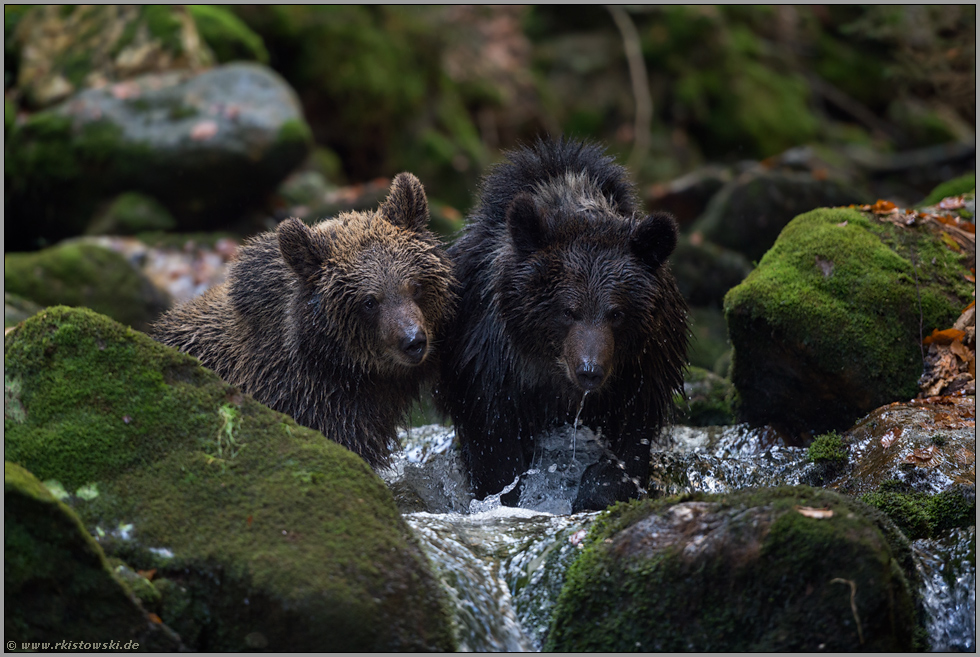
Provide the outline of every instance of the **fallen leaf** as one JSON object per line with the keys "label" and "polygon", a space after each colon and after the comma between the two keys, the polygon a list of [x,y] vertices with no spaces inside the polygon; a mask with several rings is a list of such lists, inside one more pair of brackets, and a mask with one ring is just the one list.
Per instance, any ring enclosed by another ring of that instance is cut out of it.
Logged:
{"label": "fallen leaf", "polygon": [[941,331],[937,329],[934,329],[931,335],[923,339],[923,344],[931,344],[934,342],[941,345],[946,345],[950,344],[955,340],[961,340],[966,334],[965,332],[957,329],[948,329]]}
{"label": "fallen leaf", "polygon": [[898,209],[895,203],[885,200],[879,199],[876,203],[870,206],[870,211],[876,214],[889,214],[897,211]]}
{"label": "fallen leaf", "polygon": [[834,514],[833,510],[828,508],[817,508],[797,505],[795,508],[800,514],[810,518],[819,519],[824,519],[831,518]]}
{"label": "fallen leaf", "polygon": [[246,521],[248,527],[251,527],[253,520],[253,516],[250,514],[251,515],[247,516]]}
{"label": "fallen leaf", "polygon": [[831,276],[834,270],[834,264],[832,261],[824,259],[818,255],[816,258],[816,265],[821,271],[824,277],[827,278]]}
{"label": "fallen leaf", "polygon": [[949,210],[961,208],[965,206],[964,198],[961,195],[956,197],[949,197],[945,198],[939,202],[938,207]]}
{"label": "fallen leaf", "polygon": [[137,570],[138,574],[148,580],[152,580],[158,570],[154,568],[147,570]]}
{"label": "fallen leaf", "polygon": [[836,224],[838,227],[842,227],[847,226],[848,222],[847,220],[843,221],[843,222]]}
{"label": "fallen leaf", "polygon": [[961,339],[957,338],[950,345],[950,350],[965,363],[968,363],[974,356],[972,351],[962,343]]}
{"label": "fallen leaf", "polygon": [[962,248],[949,234],[944,232],[941,236],[941,241],[949,248],[955,252],[959,253],[962,252]]}
{"label": "fallen leaf", "polygon": [[156,614],[151,612],[147,614],[148,618],[154,623],[158,624],[162,624],[163,623],[161,618],[157,615]]}
{"label": "fallen leaf", "polygon": [[[905,457],[905,462],[908,463],[924,467],[928,467],[926,464],[932,461],[933,456],[937,448],[936,448],[935,444],[925,448],[917,448]],[[934,466],[936,464],[931,462],[930,466]]]}
{"label": "fallen leaf", "polygon": [[964,447],[956,451],[955,456],[959,462],[967,465],[973,463],[975,460],[975,456],[974,452]]}
{"label": "fallen leaf", "polygon": [[886,449],[896,442],[896,441],[901,435],[903,428],[900,426],[887,431],[882,437],[880,441],[884,449]]}

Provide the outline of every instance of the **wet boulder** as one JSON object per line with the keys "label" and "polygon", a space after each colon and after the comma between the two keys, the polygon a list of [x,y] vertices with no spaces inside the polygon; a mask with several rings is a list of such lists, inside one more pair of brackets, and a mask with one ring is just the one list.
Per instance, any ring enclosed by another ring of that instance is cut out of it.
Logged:
{"label": "wet boulder", "polygon": [[182,230],[208,229],[236,220],[261,202],[308,153],[312,138],[295,93],[279,75],[258,64],[234,63],[200,73],[174,72],[144,75],[104,87],[84,89],[56,106],[37,113],[13,126],[6,142],[5,198],[7,237],[13,249],[37,248],[40,237],[52,241],[83,232],[99,203],[123,191],[143,193],[164,204]]}
{"label": "wet boulder", "polygon": [[794,219],[752,273],[725,296],[724,311],[734,351],[731,376],[740,396],[740,416],[747,421],[774,425],[790,432],[843,430],[869,411],[893,401],[915,397],[925,354],[919,343],[931,330],[950,327],[973,297],[974,284],[966,263],[974,261],[968,233],[939,222],[934,215],[902,211],[884,202],[871,206],[813,210]]}
{"label": "wet boulder", "polygon": [[138,269],[123,256],[111,250],[94,244],[69,241],[37,252],[17,253],[5,253],[5,290],[43,306],[62,305],[87,307],[141,331],[147,331],[150,324],[171,304],[168,295],[157,287]]}
{"label": "wet boulder", "polygon": [[843,182],[818,171],[798,171],[768,168],[760,165],[740,174],[716,193],[703,213],[691,226],[692,233],[698,233],[706,240],[743,254],[751,261],[759,260],[773,244],[784,227],[796,216],[817,208],[838,206],[869,201],[860,191]]}
{"label": "wet boulder", "polygon": [[785,487],[769,489],[753,489],[722,495],[693,495],[619,505],[595,521],[583,552],[570,569],[556,606],[545,649],[557,651],[903,651],[923,648],[921,627],[909,580],[914,574],[908,542],[880,513],[848,497],[809,487]]}
{"label": "wet boulder", "polygon": [[160,617],[192,650],[227,651],[272,647],[288,651],[348,651],[453,650],[454,644],[444,593],[382,480],[355,454],[245,396],[190,358],[87,309],[47,308],[5,336],[5,456],[66,493],[65,499],[106,553],[138,571],[154,571]]}
{"label": "wet boulder", "polygon": [[680,236],[676,249],[669,258],[671,270],[674,275],[681,293],[690,305],[720,307],[727,291],[742,281],[752,271],[752,266],[742,254],[706,241],[699,235]]}
{"label": "wet boulder", "polygon": [[[53,647],[66,640],[90,642],[73,648],[101,650],[136,649],[173,652],[184,648],[176,634],[149,616],[126,584],[113,574],[99,545],[86,530],[74,511],[54,497],[51,492],[26,469],[5,461],[4,494],[4,583],[5,604],[4,627],[6,640],[25,650],[41,648],[24,644],[47,642]],[[70,651],[72,646],[61,646]]]}

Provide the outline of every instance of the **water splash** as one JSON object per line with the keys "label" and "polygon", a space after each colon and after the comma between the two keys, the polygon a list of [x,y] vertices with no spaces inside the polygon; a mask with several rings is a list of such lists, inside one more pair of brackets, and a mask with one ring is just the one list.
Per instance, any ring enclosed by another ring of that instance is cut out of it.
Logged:
{"label": "water splash", "polygon": [[976,528],[972,527],[955,529],[942,539],[919,539],[912,543],[916,566],[922,581],[921,592],[926,613],[926,625],[930,642],[930,650],[937,652],[974,652],[976,648],[976,567],[975,558]]}
{"label": "water splash", "polygon": [[[450,427],[421,427],[404,436],[405,450],[395,454],[393,469],[383,476],[396,494],[395,498],[450,595],[461,651],[540,651],[568,567],[578,553],[579,539],[598,514],[591,512],[570,513],[581,470],[597,458],[609,458],[599,436],[580,424],[578,414],[575,423],[544,437],[531,469],[500,492],[474,504]],[[672,429],[673,448],[653,451],[652,495],[686,492],[724,492],[747,487],[805,483],[812,466],[806,459],[806,450],[784,444],[776,435],[745,426]],[[917,540],[912,545],[921,579],[931,649],[935,651],[976,650],[976,606],[975,527],[954,530],[940,540]],[[520,486],[522,508],[500,506],[500,497]]]}
{"label": "water splash", "polygon": [[571,444],[572,448],[571,457],[573,462],[575,459],[576,439],[577,435],[582,411],[583,411],[586,399],[590,391],[584,391],[580,404],[573,423],[572,440]]}

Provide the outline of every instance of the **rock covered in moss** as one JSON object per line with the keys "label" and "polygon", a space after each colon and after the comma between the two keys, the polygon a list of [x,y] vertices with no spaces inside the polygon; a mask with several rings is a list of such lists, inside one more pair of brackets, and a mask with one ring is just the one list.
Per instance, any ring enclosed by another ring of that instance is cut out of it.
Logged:
{"label": "rock covered in moss", "polygon": [[158,201],[152,197],[136,192],[124,192],[110,201],[107,206],[96,215],[84,232],[88,235],[134,235],[141,232],[171,230],[177,226],[169,211]]}
{"label": "rock covered in moss", "polygon": [[783,228],[796,216],[817,208],[851,204],[868,200],[858,191],[840,181],[810,172],[771,170],[758,167],[743,173],[727,184],[712,198],[704,212],[692,226],[692,230],[700,233],[706,240],[743,254],[751,261],[759,260],[776,240]]}
{"label": "rock covered in moss", "polygon": [[680,236],[676,249],[669,259],[678,287],[685,299],[691,306],[705,306],[720,307],[727,291],[742,281],[752,271],[752,266],[742,254],[705,241],[699,237]]}
{"label": "rock covered in moss", "polygon": [[684,387],[684,398],[679,403],[680,412],[679,423],[694,426],[732,425],[736,419],[732,408],[734,399],[735,390],[730,381],[714,373],[699,367],[690,367],[685,374]]}
{"label": "rock covered in moss", "polygon": [[594,524],[585,550],[570,570],[559,599],[545,649],[563,651],[803,651],[910,650],[920,648],[917,616],[908,578],[914,571],[907,542],[879,513],[847,497],[809,487],[785,487],[711,496],[697,495],[618,505]]}
{"label": "rock covered in moss", "polygon": [[382,481],[354,454],[239,393],[192,359],[86,309],[47,308],[5,337],[5,406],[22,412],[5,414],[6,458],[31,469],[40,479],[59,481],[73,507],[110,556],[120,558],[136,570],[158,570],[161,618],[197,650],[239,650],[266,645],[289,651],[453,649],[453,639],[442,590]]}
{"label": "rock covered in moss", "polygon": [[55,305],[85,306],[139,330],[146,331],[151,323],[168,307],[170,301],[166,294],[155,286],[120,254],[93,244],[68,242],[36,252],[5,254],[5,289],[44,306]]}
{"label": "rock covered in moss", "polygon": [[13,35],[20,56],[17,84],[29,105],[38,108],[57,102],[86,87],[103,85],[145,73],[184,69],[199,70],[213,63],[213,56],[199,37],[194,21],[185,7],[161,5],[41,5],[28,9],[21,18]]}
{"label": "rock covered in moss", "polygon": [[950,327],[972,296],[973,285],[962,277],[968,272],[957,253],[929,226],[886,221],[856,208],[819,209],[794,218],[754,272],[725,296],[724,309],[733,346],[732,380],[740,395],[740,415],[748,421],[777,424],[791,431],[844,429],[862,415],[888,402],[915,397],[922,368],[921,338],[934,328]]}
{"label": "rock covered in moss", "polygon": [[53,496],[31,473],[16,464],[5,462],[4,495],[4,549],[5,637],[19,646],[25,642],[48,642],[54,644],[67,640],[90,642],[88,648],[108,650],[111,642],[120,642],[116,649],[136,647],[153,651],[175,651],[183,648],[179,639],[171,630],[150,618],[129,589],[112,572],[101,549],[72,510]]}
{"label": "rock covered in moss", "polygon": [[16,249],[33,248],[39,236],[54,240],[83,231],[99,201],[126,190],[151,195],[164,203],[182,229],[215,226],[237,219],[249,208],[259,204],[308,153],[312,138],[295,93],[276,73],[258,64],[237,63],[221,66],[196,75],[178,73],[150,74],[101,88],[86,89],[57,106],[35,114],[13,128],[6,144],[5,182],[8,237]]}

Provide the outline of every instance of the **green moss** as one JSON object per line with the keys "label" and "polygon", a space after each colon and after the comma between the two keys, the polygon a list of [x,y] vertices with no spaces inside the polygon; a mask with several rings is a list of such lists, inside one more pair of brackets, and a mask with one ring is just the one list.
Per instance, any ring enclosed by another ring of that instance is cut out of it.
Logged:
{"label": "green moss", "polygon": [[220,63],[242,60],[252,60],[267,64],[269,60],[269,55],[261,38],[227,8],[215,5],[187,5],[187,9],[194,20],[202,38],[212,50]]}
{"label": "green moss", "polygon": [[735,420],[732,404],[736,392],[730,382],[715,374],[702,368],[691,366],[685,375],[683,396],[678,395],[674,402],[680,410],[679,422],[693,426],[711,426],[732,424]]}
{"label": "green moss", "polygon": [[312,144],[313,140],[312,132],[306,122],[301,119],[289,119],[282,124],[279,130],[277,138],[279,142],[293,143],[298,142],[305,144]]}
{"label": "green moss", "polygon": [[975,172],[970,172],[958,177],[942,183],[935,187],[920,204],[920,206],[928,206],[936,204],[946,197],[963,195],[975,189]]}
{"label": "green moss", "polygon": [[839,465],[847,462],[849,455],[843,444],[843,440],[837,432],[832,432],[820,435],[815,438],[808,448],[807,457],[810,462],[817,463],[823,463]]}
{"label": "green moss", "polygon": [[85,529],[77,515],[67,506],[53,497],[31,473],[16,464],[5,462],[4,501],[4,581],[6,608],[4,627],[7,635],[20,641],[115,640],[141,639],[150,650],[175,650],[179,642],[146,641],[144,636],[150,623],[126,587],[111,571],[101,548]]}
{"label": "green moss", "polygon": [[[950,326],[972,296],[972,285],[963,278],[964,269],[958,255],[924,232],[874,220],[853,209],[819,209],[799,216],[787,225],[777,241],[746,280],[728,292],[723,303],[734,350],[732,378],[744,402],[761,414],[765,406],[786,414],[796,411],[790,399],[766,398],[764,392],[753,389],[758,379],[786,376],[776,387],[791,395],[800,381],[791,368],[806,367],[812,395],[833,400],[833,404],[805,421],[823,425],[806,428],[830,429],[884,403],[916,395],[922,366],[919,333]],[[788,362],[776,360],[786,353]]]}
{"label": "green moss", "polygon": [[[418,648],[453,649],[453,640],[443,594],[384,483],[353,453],[243,395],[190,358],[88,310],[57,307],[42,312],[5,337],[7,376],[20,382],[27,422],[19,423],[5,417],[6,457],[72,489],[95,482],[100,494],[92,500],[71,499],[85,523],[102,536],[107,553],[140,570],[153,567],[187,593],[184,608],[204,614],[175,619],[182,636],[199,637],[198,649],[241,650],[245,636],[260,631],[271,644],[306,649],[384,650]],[[169,615],[175,608],[163,594],[162,607]],[[158,549],[168,548],[174,556],[161,559]],[[215,451],[219,436],[223,452]]]}
{"label": "green moss", "polygon": [[120,254],[96,245],[81,243],[64,243],[38,252],[5,254],[5,289],[44,306],[53,305],[85,306],[132,326],[142,329],[163,309],[162,305],[155,304],[148,290],[149,282]]}
{"label": "green moss", "polygon": [[154,198],[137,192],[126,192],[116,197],[107,208],[95,217],[85,232],[89,235],[132,235],[148,231],[168,231],[176,227],[176,222],[170,212]]}
{"label": "green moss", "polygon": [[141,8],[141,14],[151,36],[160,41],[164,48],[175,54],[180,54],[182,50],[181,36],[182,24],[175,14],[175,11],[183,11],[170,5],[146,5]]}
{"label": "green moss", "polygon": [[955,489],[932,495],[923,493],[889,490],[883,485],[880,490],[862,495],[860,499],[867,504],[881,510],[911,539],[941,537],[951,529],[975,524],[976,514],[975,493]]}
{"label": "green moss", "polygon": [[[743,491],[724,495],[687,495],[669,499],[616,505],[594,522],[584,550],[569,571],[566,584],[559,597],[544,650],[579,651],[778,651],[785,650],[912,649],[916,619],[912,596],[902,565],[912,565],[908,545],[899,535],[888,536],[869,507],[834,493],[803,486]],[[645,522],[656,516],[669,526],[680,518],[670,512],[680,501],[711,504],[709,511],[725,527],[723,539],[698,534],[698,541],[684,539],[686,529],[678,529],[677,542],[668,547],[651,543]],[[854,581],[863,634],[863,647],[856,630],[848,586],[834,580]],[[804,506],[832,512],[830,517],[818,519],[800,513]],[[759,522],[768,524],[768,531],[758,529]]]}

